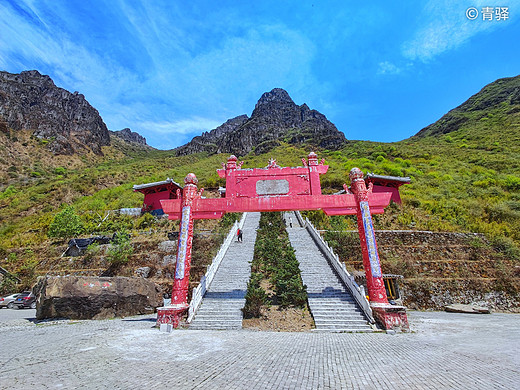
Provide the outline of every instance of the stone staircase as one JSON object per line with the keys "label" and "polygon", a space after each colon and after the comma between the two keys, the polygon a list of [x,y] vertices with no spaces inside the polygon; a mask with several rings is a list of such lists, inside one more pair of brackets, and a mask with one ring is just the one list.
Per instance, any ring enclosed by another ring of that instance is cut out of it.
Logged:
{"label": "stone staircase", "polygon": [[294,212],[285,212],[286,222],[292,217],[293,229],[286,223],[290,241],[300,265],[301,274],[303,282],[307,287],[308,299],[310,310],[315,322],[316,331],[343,332],[373,332],[372,328],[348,290],[331,267],[327,260],[313,240],[308,231],[299,224]]}
{"label": "stone staircase", "polygon": [[241,309],[245,306],[245,296],[251,272],[251,262],[253,258],[255,239],[261,213],[248,213],[243,226],[243,242],[233,241],[227,251],[217,271],[209,289],[204,296],[201,305],[189,327],[191,329],[210,329],[214,330],[233,329],[241,329],[243,316]]}

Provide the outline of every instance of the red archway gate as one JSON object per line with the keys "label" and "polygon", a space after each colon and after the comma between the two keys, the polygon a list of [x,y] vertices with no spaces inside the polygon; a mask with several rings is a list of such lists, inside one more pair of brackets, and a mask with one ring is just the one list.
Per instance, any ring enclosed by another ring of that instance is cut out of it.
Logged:
{"label": "red archway gate", "polygon": [[303,167],[279,167],[274,159],[264,168],[242,169],[242,162],[238,164],[236,156],[231,156],[218,172],[219,176],[226,179],[226,193],[224,198],[210,199],[202,198],[203,188],[198,192],[197,185],[198,181],[193,173],[187,175],[180,199],[161,200],[162,207],[169,219],[181,219],[177,256],[177,262],[172,295],[171,305],[158,309],[158,324],[170,324],[176,328],[188,309],[187,298],[193,234],[193,220],[220,218],[225,212],[316,210],[321,209],[328,215],[357,215],[357,220],[370,303],[375,319],[386,329],[398,328],[408,330],[408,325],[405,307],[389,305],[384,286],[371,215],[383,213],[386,206],[390,203],[391,192],[373,193],[371,184],[367,189],[361,170],[353,168],[350,173],[351,187],[344,186],[347,194],[337,195],[325,195],[321,193],[320,175],[327,173],[328,167],[323,161],[319,162],[315,153],[311,152],[307,159],[302,159]]}

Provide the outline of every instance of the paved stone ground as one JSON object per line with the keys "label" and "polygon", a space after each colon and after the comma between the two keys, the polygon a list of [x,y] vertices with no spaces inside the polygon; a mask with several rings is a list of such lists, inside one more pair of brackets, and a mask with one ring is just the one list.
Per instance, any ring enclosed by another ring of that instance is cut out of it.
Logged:
{"label": "paved stone ground", "polygon": [[29,320],[34,317],[34,310],[15,311],[2,309],[0,315],[0,389],[142,389],[146,388],[203,389],[441,389],[520,389],[520,315],[510,314],[477,315],[434,312],[409,312],[409,318],[413,332],[408,334],[305,333],[257,332],[244,330],[232,331],[209,331],[179,330],[165,334],[152,327],[155,320],[153,315],[103,321],[56,321],[36,324]]}

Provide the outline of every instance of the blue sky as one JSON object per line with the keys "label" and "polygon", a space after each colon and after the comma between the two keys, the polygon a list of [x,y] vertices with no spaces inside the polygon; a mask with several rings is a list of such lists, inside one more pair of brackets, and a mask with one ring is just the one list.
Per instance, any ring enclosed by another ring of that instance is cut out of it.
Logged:
{"label": "blue sky", "polygon": [[[100,113],[110,130],[128,127],[146,137],[149,144],[160,149],[173,148],[237,115],[250,114],[262,93],[277,87],[286,89],[297,105],[305,103],[323,113],[350,139],[392,142],[410,137],[496,79],[520,75],[520,0],[420,1],[261,1],[146,1],[44,0],[24,1],[0,0],[0,70],[16,73],[25,70],[36,69],[52,78],[57,86],[82,93]],[[497,20],[494,7],[508,7],[508,20]],[[492,20],[483,20],[483,7],[493,7]],[[473,6],[479,14],[475,20],[469,20],[465,12]]]}

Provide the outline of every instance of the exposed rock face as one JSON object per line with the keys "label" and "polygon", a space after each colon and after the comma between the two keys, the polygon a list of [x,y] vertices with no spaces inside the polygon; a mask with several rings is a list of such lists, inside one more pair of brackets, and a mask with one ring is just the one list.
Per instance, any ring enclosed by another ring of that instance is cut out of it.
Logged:
{"label": "exposed rock face", "polygon": [[483,89],[459,106],[450,111],[436,122],[424,128],[417,133],[414,137],[432,136],[446,134],[458,130],[470,121],[477,121],[487,116],[490,111],[501,106],[508,111],[509,115],[520,111],[520,76],[500,79],[485,86]]}
{"label": "exposed rock face", "polygon": [[225,134],[233,132],[240,128],[249,118],[244,114],[228,120],[223,124],[214,129],[209,132],[205,132],[200,136],[195,137],[188,143],[178,148],[176,153],[179,155],[186,155],[200,152],[219,153],[224,152],[218,142],[225,136]]}
{"label": "exposed rock face", "polygon": [[37,296],[37,310],[36,315],[37,319],[58,318],[83,319],[100,319],[129,316],[142,314],[153,313],[156,308],[163,305],[161,289],[157,284],[140,277],[135,278],[119,277],[88,277],[67,276],[63,277],[40,277],[34,290]]}
{"label": "exposed rock face", "polygon": [[23,129],[32,130],[34,136],[52,141],[49,145],[50,150],[56,154],[72,154],[76,152],[84,153],[89,149],[97,154],[101,154],[101,147],[110,144],[109,132],[98,111],[89,104],[83,95],[77,92],[71,93],[61,88],[57,88],[49,76],[43,75],[35,70],[14,74],[0,71],[0,127],[8,127],[16,131]]}
{"label": "exposed rock face", "polygon": [[110,131],[111,136],[115,136],[127,142],[135,143],[141,145],[147,145],[146,140],[146,138],[128,128],[124,128],[124,129],[117,131]]}
{"label": "exposed rock face", "polygon": [[306,104],[300,106],[296,105],[285,90],[276,88],[271,91],[264,93],[256,105],[250,119],[245,114],[232,119],[210,132],[194,138],[191,142],[176,149],[179,156],[204,151],[212,153],[232,153],[238,155],[245,155],[254,149],[257,154],[263,153],[279,145],[281,141],[297,144],[307,143],[330,149],[336,149],[342,146],[346,140],[344,135],[322,114],[315,110],[311,110]]}

